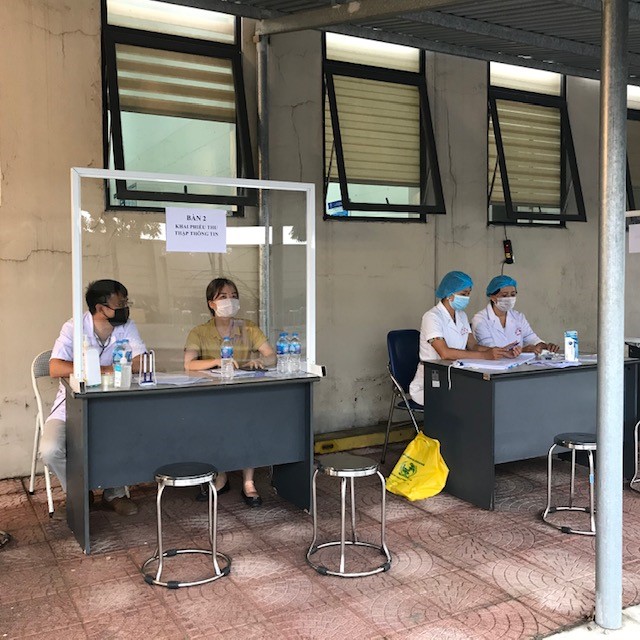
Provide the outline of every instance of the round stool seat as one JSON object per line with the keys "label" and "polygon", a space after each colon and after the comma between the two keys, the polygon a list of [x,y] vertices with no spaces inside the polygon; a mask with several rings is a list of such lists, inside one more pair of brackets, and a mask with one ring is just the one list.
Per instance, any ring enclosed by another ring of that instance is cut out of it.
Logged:
{"label": "round stool seat", "polygon": [[581,450],[596,450],[596,435],[592,433],[574,432],[557,434],[554,438],[554,444],[570,449]]}
{"label": "round stool seat", "polygon": [[317,459],[318,471],[327,475],[337,477],[350,478],[370,476],[376,474],[378,470],[378,463],[366,457],[354,455],[349,453],[340,452],[322,456]]}
{"label": "round stool seat", "polygon": [[199,462],[182,462],[160,466],[155,472],[155,478],[156,482],[161,482],[167,486],[181,487],[196,486],[214,480],[217,475],[217,468],[210,464]]}

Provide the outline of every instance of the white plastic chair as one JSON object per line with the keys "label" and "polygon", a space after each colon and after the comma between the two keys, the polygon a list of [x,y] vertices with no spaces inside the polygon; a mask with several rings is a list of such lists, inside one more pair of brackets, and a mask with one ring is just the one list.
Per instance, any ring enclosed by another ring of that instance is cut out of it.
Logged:
{"label": "white plastic chair", "polygon": [[[44,426],[44,417],[42,400],[40,390],[38,384],[38,379],[44,377],[49,377],[49,362],[51,355],[51,350],[47,350],[42,352],[35,357],[31,366],[31,377],[33,389],[37,405],[37,410],[32,459],[30,480],[29,487],[29,492],[32,496],[34,492],[35,477],[37,462],[39,455],[39,445]],[[51,485],[50,472],[46,463],[44,466],[44,474],[49,515],[51,517],[54,511]]]}

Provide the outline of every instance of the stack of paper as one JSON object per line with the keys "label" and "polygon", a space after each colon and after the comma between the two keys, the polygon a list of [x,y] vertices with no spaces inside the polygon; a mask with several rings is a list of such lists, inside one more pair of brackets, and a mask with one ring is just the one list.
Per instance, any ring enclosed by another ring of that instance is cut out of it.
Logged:
{"label": "stack of paper", "polygon": [[455,366],[465,368],[469,368],[496,371],[505,371],[526,363],[534,359],[535,353],[523,353],[514,358],[507,358],[496,360],[470,359],[465,359],[456,361]]}
{"label": "stack of paper", "polygon": [[201,382],[207,378],[197,376],[191,376],[186,374],[174,373],[156,373],[156,380],[157,384],[163,384],[181,386]]}

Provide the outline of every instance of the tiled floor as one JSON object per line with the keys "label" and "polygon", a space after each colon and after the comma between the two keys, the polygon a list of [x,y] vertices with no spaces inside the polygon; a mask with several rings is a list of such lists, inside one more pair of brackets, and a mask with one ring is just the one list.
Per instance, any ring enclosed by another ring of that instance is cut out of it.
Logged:
{"label": "tiled floor", "polygon": [[[25,491],[26,479],[0,481],[0,528],[12,533],[14,540],[0,551],[0,638],[127,638],[295,638],[510,639],[543,637],[586,620],[594,609],[594,539],[563,534],[542,523],[538,515],[545,502],[546,461],[541,459],[499,467],[496,512],[481,511],[446,494],[413,504],[387,493],[387,542],[394,560],[390,572],[352,580],[317,575],[304,561],[311,534],[311,517],[285,503],[270,491],[266,471],[259,472],[258,483],[265,502],[261,508],[249,509],[239,500],[240,478],[232,474],[232,491],[220,497],[219,548],[234,558],[230,576],[212,584],[173,591],[146,585],[138,570],[153,549],[155,542],[155,486],[134,487],[131,493],[141,509],[137,516],[125,519],[99,509],[91,513],[94,554],[85,557],[64,523],[48,519],[42,481],[33,497]],[[206,506],[193,500],[192,489],[166,490],[166,546],[201,546],[206,544]],[[640,495],[625,489],[624,607],[640,601]],[[375,540],[379,533],[379,485],[367,477],[357,482],[360,538]],[[320,477],[318,502],[322,537],[335,536],[338,526],[338,480]],[[207,568],[203,555],[167,561],[174,578],[202,576]],[[382,558],[359,550],[354,556],[353,568]],[[327,563],[336,557],[336,550],[322,550],[322,558]],[[562,468],[557,481],[567,481],[567,468]],[[378,458],[378,449],[363,453]],[[57,487],[56,501],[63,496]]]}

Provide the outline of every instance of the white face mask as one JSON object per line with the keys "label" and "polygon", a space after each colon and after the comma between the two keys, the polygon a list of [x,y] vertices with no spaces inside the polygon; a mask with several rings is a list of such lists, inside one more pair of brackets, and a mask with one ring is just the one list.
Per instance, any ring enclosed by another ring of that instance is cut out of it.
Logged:
{"label": "white face mask", "polygon": [[516,297],[514,296],[512,297],[506,297],[498,298],[494,304],[500,311],[507,312],[514,308],[516,301]]}
{"label": "white face mask", "polygon": [[215,301],[215,311],[216,315],[223,318],[234,317],[236,316],[240,308],[240,304],[238,298],[227,298]]}

